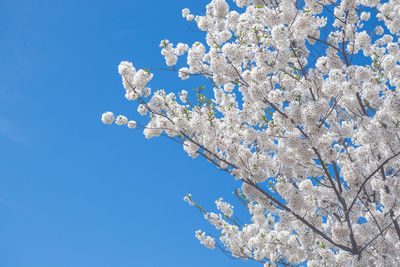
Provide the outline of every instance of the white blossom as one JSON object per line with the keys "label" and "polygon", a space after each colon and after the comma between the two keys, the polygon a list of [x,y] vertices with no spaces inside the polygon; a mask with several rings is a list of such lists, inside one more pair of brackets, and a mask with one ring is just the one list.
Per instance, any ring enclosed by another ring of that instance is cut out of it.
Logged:
{"label": "white blossom", "polygon": [[104,124],[112,124],[115,118],[113,113],[111,112],[105,112],[104,114],[103,112],[101,119]]}
{"label": "white blossom", "polygon": [[128,123],[128,121],[127,117],[123,116],[124,115],[120,115],[118,116],[117,117],[115,123],[120,126]]}
{"label": "white blossom", "polygon": [[129,120],[127,124],[128,128],[134,129],[135,128],[136,128],[137,125],[136,122],[137,121],[131,120],[130,121]]}
{"label": "white blossom", "polygon": [[224,199],[220,198],[214,202],[216,203],[218,209],[226,216],[230,218],[233,214],[233,210],[231,205],[229,203],[222,201]]}
{"label": "white blossom", "polygon": [[190,14],[190,10],[188,8],[184,8],[183,10],[182,8],[182,17],[185,18]]}
{"label": "white blossom", "polygon": [[208,248],[213,249],[215,248],[215,242],[213,238],[209,236],[206,236],[205,233],[200,230],[198,230],[197,232],[196,230],[195,236],[199,239],[200,243]]}

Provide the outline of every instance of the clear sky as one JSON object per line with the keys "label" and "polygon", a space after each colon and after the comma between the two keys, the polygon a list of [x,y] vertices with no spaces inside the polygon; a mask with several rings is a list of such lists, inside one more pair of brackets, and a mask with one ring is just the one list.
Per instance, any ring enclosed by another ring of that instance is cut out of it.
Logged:
{"label": "clear sky", "polygon": [[[101,114],[109,109],[117,114],[125,114],[131,119],[140,120],[135,104],[126,100],[117,67],[121,60],[128,60],[138,67],[154,67],[165,66],[158,46],[161,39],[167,38],[175,43],[202,40],[203,36],[181,17],[181,8],[188,7],[196,14],[203,14],[206,1],[172,0],[168,1],[146,0],[115,1],[85,0],[0,0],[0,267],[84,267],[231,266],[261,266],[255,263],[229,259],[217,250],[212,251],[202,246],[194,236],[195,229],[202,229],[214,233],[198,211],[181,200],[187,192],[206,207],[214,210],[214,200],[221,196],[229,200],[238,183],[202,160],[189,158],[179,145],[163,138],[146,140],[141,132],[122,127],[103,125],[100,120]],[[182,82],[172,73],[157,72],[151,84],[152,88],[164,88],[168,91],[195,88],[196,82]]]}

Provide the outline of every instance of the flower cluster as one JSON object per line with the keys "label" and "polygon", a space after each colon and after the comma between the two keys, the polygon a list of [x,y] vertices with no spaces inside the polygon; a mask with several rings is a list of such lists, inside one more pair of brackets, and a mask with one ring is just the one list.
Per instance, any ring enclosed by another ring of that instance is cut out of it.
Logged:
{"label": "flower cluster", "polygon": [[[302,4],[293,0],[266,1],[254,0],[234,0],[238,8],[233,8],[224,0],[212,0],[206,7],[206,12],[201,16],[192,15],[189,9],[182,9],[182,16],[205,32],[205,41],[190,45],[179,43],[175,46],[167,40],[161,42],[161,52],[167,64],[183,80],[196,76],[204,77],[205,86],[199,86],[192,95],[187,89],[175,94],[160,89],[151,94],[151,90],[147,85],[154,75],[145,69],[136,70],[131,63],[123,61],[119,67],[127,100],[135,100],[139,103],[138,112],[151,118],[143,130],[146,138],[164,135],[180,143],[191,158],[201,157],[242,183],[240,198],[250,213],[250,221],[246,224],[240,223],[233,214],[233,206],[220,198],[215,202],[220,213],[206,212],[200,208],[204,216],[220,233],[220,239],[214,239],[199,230],[195,235],[206,247],[213,248],[220,244],[234,257],[290,266],[306,261],[309,266],[396,266],[400,260],[400,127],[400,49],[398,40],[400,29],[400,2],[396,0],[382,2],[374,0],[326,1],[307,0]],[[121,115],[116,118],[110,111],[102,115],[102,123],[122,125],[135,129],[136,123]],[[179,56],[187,58],[181,67],[175,68]],[[189,204],[199,207],[188,195],[185,199]]]}
{"label": "flower cluster", "polygon": [[198,238],[201,244],[207,247],[207,248],[214,249],[215,247],[215,241],[212,237],[204,235],[206,234],[200,230],[197,230],[195,234],[196,238]]}
{"label": "flower cluster", "polygon": [[182,56],[188,50],[188,46],[187,44],[179,43],[178,44],[175,49],[174,47],[173,49],[173,44],[171,43],[167,40],[162,40],[160,44],[161,49],[162,47],[161,54],[165,57],[166,65],[168,66],[172,66],[176,65],[178,60],[178,56]]}
{"label": "flower cluster", "polygon": [[136,128],[137,124],[136,125],[136,121],[132,120],[128,121],[127,117],[122,115],[118,115],[116,119],[113,113],[108,111],[108,112],[103,113],[101,119],[104,124],[112,124],[114,121],[118,126],[127,125],[130,129]]}
{"label": "flower cluster", "polygon": [[118,71],[122,78],[123,84],[126,91],[125,97],[129,100],[135,100],[142,96],[149,96],[151,92],[150,88],[146,88],[147,83],[152,79],[153,75],[147,71],[142,69],[136,70],[130,62],[124,61],[119,64]]}

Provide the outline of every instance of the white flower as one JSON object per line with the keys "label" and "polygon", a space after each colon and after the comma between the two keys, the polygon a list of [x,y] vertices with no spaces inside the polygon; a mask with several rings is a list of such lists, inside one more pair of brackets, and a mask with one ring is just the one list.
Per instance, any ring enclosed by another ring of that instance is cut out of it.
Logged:
{"label": "white flower", "polygon": [[117,116],[115,123],[120,126],[126,124],[127,124],[128,120],[127,117],[123,116],[124,115],[121,115]]}
{"label": "white flower", "polygon": [[184,54],[189,48],[187,44],[179,43],[178,43],[174,51],[176,55],[180,56]]}
{"label": "white flower", "polygon": [[118,67],[118,71],[120,75],[124,76],[125,75],[134,75],[136,71],[131,62],[126,61],[122,61]]}
{"label": "white flower", "polygon": [[356,71],[356,78],[361,81],[365,81],[370,80],[371,76],[371,74],[368,69],[367,69],[363,67],[358,67]]}
{"label": "white flower", "polygon": [[187,101],[187,97],[188,93],[186,90],[182,90],[180,94],[180,100],[184,103],[188,102]]}
{"label": "white flower", "polygon": [[193,16],[195,15],[190,14],[186,17],[187,21],[193,21],[195,17]]}
{"label": "white flower", "polygon": [[103,113],[101,119],[104,124],[112,124],[115,118],[113,113],[108,111],[108,112]]}
{"label": "white flower", "polygon": [[127,127],[132,129],[137,127],[135,126],[137,125],[136,122],[137,121],[131,120],[129,121],[127,126],[129,126]]}
{"label": "white flower", "polygon": [[213,0],[215,12],[215,16],[220,18],[225,17],[229,10],[229,6],[228,5],[225,1],[226,0]]}
{"label": "white flower", "polygon": [[189,78],[190,76],[190,70],[188,68],[184,67],[180,69],[179,68],[178,75],[182,80],[185,80]]}
{"label": "white flower", "polygon": [[184,8],[183,10],[182,8],[182,17],[185,18],[190,14],[190,10],[188,8]]}
{"label": "white flower", "polygon": [[206,236],[205,233],[200,230],[197,230],[195,234],[195,236],[199,239],[200,243],[208,248],[213,249],[215,248],[215,240],[209,236]]}
{"label": "white flower", "polygon": [[141,104],[138,106],[138,112],[142,115],[143,115],[147,114],[148,110],[145,105]]}
{"label": "white flower", "polygon": [[226,216],[229,218],[232,217],[233,213],[233,209],[231,205],[229,203],[225,202],[224,202],[222,198],[220,198],[214,202],[216,203],[218,209]]}
{"label": "white flower", "polygon": [[379,26],[378,25],[375,29],[376,36],[377,35],[381,35],[385,32],[384,31],[383,27]]}
{"label": "white flower", "polygon": [[189,205],[194,206],[195,204],[196,203],[192,200],[191,195],[192,194],[188,194],[184,197],[184,201],[188,203]]}
{"label": "white flower", "polygon": [[369,20],[370,16],[370,13],[368,12],[362,12],[360,17],[362,21],[363,20],[365,21]]}

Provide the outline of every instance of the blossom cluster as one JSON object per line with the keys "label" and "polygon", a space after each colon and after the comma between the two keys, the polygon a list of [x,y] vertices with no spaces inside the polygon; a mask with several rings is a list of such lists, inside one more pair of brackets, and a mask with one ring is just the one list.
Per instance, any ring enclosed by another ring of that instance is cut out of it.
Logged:
{"label": "blossom cluster", "polygon": [[123,125],[127,125],[130,129],[136,128],[137,124],[136,121],[132,120],[130,120],[128,121],[127,117],[126,117],[122,115],[118,115],[116,119],[114,115],[112,112],[108,111],[108,112],[103,113],[101,119],[104,124],[112,124],[115,120],[115,124],[119,125],[119,126]]}
{"label": "blossom cluster", "polygon": [[[234,257],[257,260],[269,264],[283,263],[290,266],[306,261],[309,266],[396,266],[400,260],[400,121],[400,49],[398,39],[400,32],[400,2],[395,0],[382,2],[374,0],[307,0],[302,4],[293,0],[264,1],[258,0],[233,0],[237,7],[232,10],[226,0],[213,0],[207,5],[205,15],[195,16],[186,8],[182,10],[182,16],[205,32],[205,42],[196,42],[191,45],[179,43],[175,46],[166,39],[159,44],[166,63],[183,80],[202,75],[210,85],[197,88],[195,97],[185,89],[177,94],[158,89],[153,94],[147,85],[154,75],[145,69],[136,70],[131,63],[123,61],[118,68],[128,100],[138,100],[138,113],[151,119],[143,129],[146,138],[164,135],[180,143],[191,158],[201,157],[242,183],[242,195],[251,216],[249,224],[240,224],[233,216],[233,206],[219,198],[215,203],[221,213],[203,212],[205,217],[220,233],[219,241],[198,230],[195,235],[206,247],[213,248],[219,243]],[[107,112],[101,117],[104,124],[137,125],[123,116],[114,117],[113,113]],[[187,58],[183,65],[178,65],[178,56]],[[189,194],[184,200],[195,206]]]}

